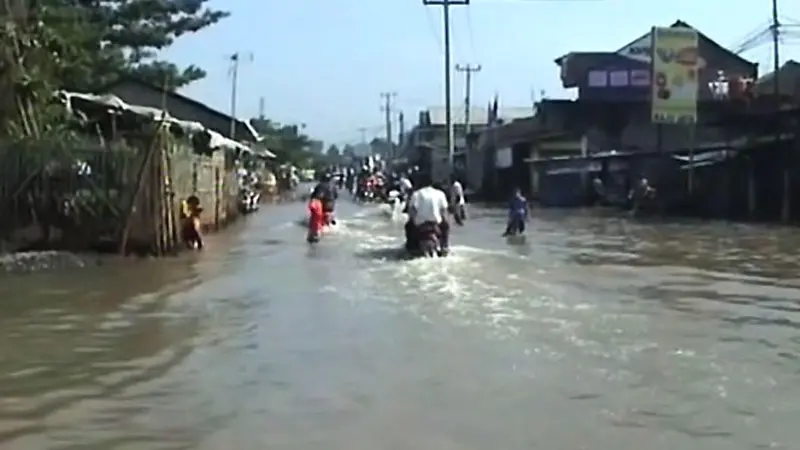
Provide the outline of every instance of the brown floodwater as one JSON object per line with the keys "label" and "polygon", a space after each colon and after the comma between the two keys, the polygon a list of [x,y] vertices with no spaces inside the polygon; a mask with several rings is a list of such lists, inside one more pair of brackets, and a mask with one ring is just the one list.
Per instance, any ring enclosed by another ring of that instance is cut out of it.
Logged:
{"label": "brown floodwater", "polygon": [[327,450],[424,449],[569,449],[728,450],[797,448],[800,389],[800,283],[797,279],[799,234],[795,229],[705,222],[666,223],[633,221],[601,212],[553,211],[536,213],[526,244],[512,246],[500,238],[503,214],[475,208],[466,227],[454,230],[454,254],[441,260],[397,261],[401,230],[374,207],[342,206],[340,227],[312,250],[303,241],[299,203],[269,207],[210,240],[207,251],[170,260],[111,264],[99,267],[0,278],[0,449],[323,449]]}

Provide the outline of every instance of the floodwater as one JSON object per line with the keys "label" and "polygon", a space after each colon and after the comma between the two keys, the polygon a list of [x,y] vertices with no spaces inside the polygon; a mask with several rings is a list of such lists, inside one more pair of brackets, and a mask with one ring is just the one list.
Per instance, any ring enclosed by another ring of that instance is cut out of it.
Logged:
{"label": "floodwater", "polygon": [[800,436],[800,285],[798,281],[797,230],[712,223],[665,224],[630,221],[595,212],[538,212],[525,245],[510,245],[499,237],[503,215],[475,208],[466,227],[455,229],[453,255],[443,260],[398,261],[394,256],[401,243],[401,225],[390,221],[374,207],[341,206],[341,226],[312,250],[304,242],[304,231],[296,224],[304,208],[299,204],[270,206],[222,235],[211,237],[206,252],[173,259],[0,279],[0,449],[82,449],[469,450],[594,449],[703,450],[797,449]]}

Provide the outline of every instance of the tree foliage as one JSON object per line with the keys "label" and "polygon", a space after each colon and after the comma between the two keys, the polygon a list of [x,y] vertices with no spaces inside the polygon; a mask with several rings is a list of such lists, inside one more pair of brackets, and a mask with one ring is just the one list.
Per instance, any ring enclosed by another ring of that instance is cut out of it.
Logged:
{"label": "tree foliage", "polygon": [[329,158],[333,158],[337,157],[341,155],[341,152],[338,146],[334,144],[331,144],[328,148],[326,152],[326,154]]}
{"label": "tree foliage", "polygon": [[301,127],[294,125],[285,125],[268,119],[254,118],[250,122],[253,127],[264,139],[262,143],[269,150],[276,154],[280,161],[289,163],[299,167],[310,167],[316,164],[323,155],[310,151],[314,147],[315,142],[307,135],[301,131]]}
{"label": "tree foliage", "polygon": [[348,159],[352,159],[356,157],[356,153],[355,148],[354,146],[350,144],[346,144],[342,149],[342,153],[341,151],[343,157]]}
{"label": "tree foliage", "polygon": [[170,46],[179,37],[199,31],[227,17],[228,13],[209,9],[204,6],[207,0],[164,1],[160,0],[40,0],[30,15],[12,25],[17,38],[28,39],[32,46],[37,46],[51,55],[51,61],[34,61],[24,61],[27,70],[31,72],[41,69],[41,75],[49,76],[62,87],[80,90],[94,90],[128,74],[160,86],[166,81],[169,89],[176,89],[204,77],[206,73],[195,65],[182,69],[172,63],[155,59],[157,52]]}
{"label": "tree foliage", "polygon": [[[4,88],[1,120],[6,123],[13,121],[28,133],[36,134],[32,117],[36,114],[42,116],[56,89],[63,88],[84,91],[94,91],[127,75],[135,76],[146,82],[175,89],[206,76],[202,69],[192,66],[182,69],[171,63],[155,59],[156,53],[172,44],[178,37],[196,32],[223,19],[228,13],[205,8],[206,0],[40,0],[17,7],[31,9],[10,11],[0,33],[0,65],[3,78],[0,83]],[[45,118],[39,117],[39,122],[48,122]]]}

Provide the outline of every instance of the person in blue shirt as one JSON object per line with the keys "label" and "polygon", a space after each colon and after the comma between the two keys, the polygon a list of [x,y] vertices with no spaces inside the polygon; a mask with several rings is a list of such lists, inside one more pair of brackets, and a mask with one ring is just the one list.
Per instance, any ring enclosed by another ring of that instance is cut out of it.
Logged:
{"label": "person in blue shirt", "polygon": [[525,231],[525,227],[528,217],[528,212],[527,199],[522,194],[520,189],[516,189],[509,202],[508,208],[508,225],[502,237],[507,237],[512,235],[523,234]]}

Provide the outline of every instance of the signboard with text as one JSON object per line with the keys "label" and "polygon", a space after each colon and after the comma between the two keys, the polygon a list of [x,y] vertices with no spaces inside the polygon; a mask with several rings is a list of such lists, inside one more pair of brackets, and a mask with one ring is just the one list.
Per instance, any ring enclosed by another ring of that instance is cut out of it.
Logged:
{"label": "signboard with text", "polygon": [[671,124],[692,124],[697,122],[697,104],[699,89],[699,65],[698,33],[694,29],[678,27],[654,27],[652,31],[652,51],[651,118],[654,123]]}

